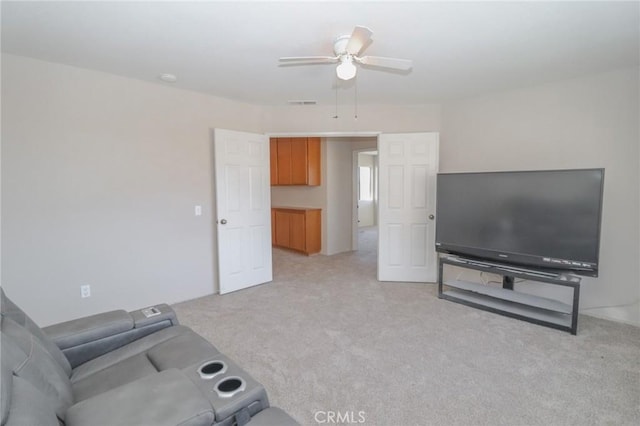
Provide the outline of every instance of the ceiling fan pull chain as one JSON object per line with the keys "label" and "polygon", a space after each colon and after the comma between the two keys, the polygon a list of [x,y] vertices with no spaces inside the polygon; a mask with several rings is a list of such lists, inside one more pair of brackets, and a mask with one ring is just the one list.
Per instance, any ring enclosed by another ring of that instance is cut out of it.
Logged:
{"label": "ceiling fan pull chain", "polygon": [[355,81],[355,100],[354,115],[354,119],[357,120],[358,118],[358,79],[356,76]]}
{"label": "ceiling fan pull chain", "polygon": [[336,76],[335,85],[335,114],[333,118],[336,119],[338,118],[338,80]]}

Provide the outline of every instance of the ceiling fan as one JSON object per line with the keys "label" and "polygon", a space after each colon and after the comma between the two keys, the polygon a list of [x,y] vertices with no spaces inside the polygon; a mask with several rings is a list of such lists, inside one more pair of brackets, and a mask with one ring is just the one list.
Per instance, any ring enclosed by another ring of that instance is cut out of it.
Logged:
{"label": "ceiling fan", "polygon": [[372,41],[371,37],[373,33],[369,28],[362,26],[356,26],[351,35],[338,36],[334,42],[334,52],[335,56],[316,56],[294,57],[281,57],[278,61],[296,65],[309,64],[340,63],[336,68],[337,77],[343,80],[349,80],[355,77],[357,69],[355,63],[371,66],[399,70],[409,70],[412,66],[412,61],[405,59],[391,58],[375,56],[360,56],[361,53],[370,45]]}

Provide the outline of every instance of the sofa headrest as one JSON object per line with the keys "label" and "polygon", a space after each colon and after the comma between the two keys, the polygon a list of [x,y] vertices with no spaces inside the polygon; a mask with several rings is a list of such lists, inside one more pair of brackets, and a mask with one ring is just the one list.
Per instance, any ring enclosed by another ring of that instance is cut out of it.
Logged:
{"label": "sofa headrest", "polygon": [[7,318],[25,328],[29,333],[35,337],[40,345],[44,348],[66,373],[68,378],[71,374],[71,367],[67,359],[62,352],[57,346],[43,331],[24,311],[7,297],[1,286],[0,288],[0,314],[3,318]]}

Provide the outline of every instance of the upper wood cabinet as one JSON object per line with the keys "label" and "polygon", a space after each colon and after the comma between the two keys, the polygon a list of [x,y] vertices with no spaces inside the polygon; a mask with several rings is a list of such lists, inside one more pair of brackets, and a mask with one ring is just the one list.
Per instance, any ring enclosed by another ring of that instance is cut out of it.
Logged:
{"label": "upper wood cabinet", "polygon": [[288,185],[302,185],[317,186],[321,184],[321,173],[320,138],[314,137],[304,137],[300,138],[270,138],[270,150],[271,186]]}

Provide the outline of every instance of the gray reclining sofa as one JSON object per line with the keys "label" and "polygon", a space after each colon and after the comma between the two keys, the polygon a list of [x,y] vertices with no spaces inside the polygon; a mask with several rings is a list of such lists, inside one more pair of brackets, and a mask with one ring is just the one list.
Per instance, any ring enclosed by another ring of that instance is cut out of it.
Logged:
{"label": "gray reclining sofa", "polygon": [[202,337],[185,326],[179,325],[174,311],[166,304],[131,312],[113,311],[62,323],[41,329],[0,290],[1,325],[1,425],[60,426],[90,425],[94,426],[121,425],[286,426],[299,424],[280,409],[270,406],[264,387]]}

